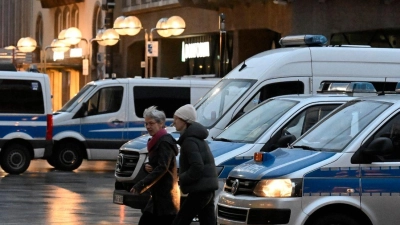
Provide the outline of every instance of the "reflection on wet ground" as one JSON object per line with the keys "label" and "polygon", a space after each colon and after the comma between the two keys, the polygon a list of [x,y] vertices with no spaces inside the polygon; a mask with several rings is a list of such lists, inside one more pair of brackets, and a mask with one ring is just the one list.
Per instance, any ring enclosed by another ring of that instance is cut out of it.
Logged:
{"label": "reflection on wet ground", "polygon": [[29,168],[25,173],[18,175],[9,175],[0,169],[0,224],[5,225],[23,225],[27,224],[38,225],[46,224],[67,225],[84,225],[88,224],[93,225],[129,224],[133,225],[137,223],[141,214],[140,210],[136,210],[128,207],[113,204],[112,199],[112,195],[114,188],[114,170],[115,162],[103,161],[84,161],[81,167],[75,171],[71,172],[67,172],[55,170],[44,160],[34,160]]}

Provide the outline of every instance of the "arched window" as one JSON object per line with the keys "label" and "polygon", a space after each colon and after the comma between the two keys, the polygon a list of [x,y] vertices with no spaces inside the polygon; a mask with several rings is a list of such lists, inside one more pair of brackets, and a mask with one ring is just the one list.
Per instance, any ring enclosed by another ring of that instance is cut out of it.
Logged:
{"label": "arched window", "polygon": [[71,16],[70,11],[68,7],[65,7],[63,11],[63,29],[67,29],[67,28],[71,27]]}
{"label": "arched window", "polygon": [[102,13],[101,6],[99,2],[96,2],[95,9],[94,7],[94,12],[92,20],[92,35],[94,38],[97,34],[97,31],[103,27],[103,18]]}
{"label": "arched window", "polygon": [[75,4],[72,9],[71,18],[71,26],[73,27],[77,27],[78,29],[79,25],[79,9]]}
{"label": "arched window", "polygon": [[39,13],[36,20],[35,33],[35,39],[39,47],[43,47],[43,18],[41,13]]}
{"label": "arched window", "polygon": [[58,36],[58,35],[63,28],[62,25],[63,24],[62,13],[60,9],[58,8],[55,13],[55,17],[54,15],[55,20],[54,27],[55,25],[54,30],[54,38],[57,38]]}

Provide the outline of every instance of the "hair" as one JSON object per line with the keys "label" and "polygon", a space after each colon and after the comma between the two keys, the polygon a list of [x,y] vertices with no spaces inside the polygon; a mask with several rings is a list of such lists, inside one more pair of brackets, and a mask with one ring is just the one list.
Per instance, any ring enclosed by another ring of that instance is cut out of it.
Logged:
{"label": "hair", "polygon": [[157,106],[152,106],[144,110],[143,116],[144,118],[149,117],[153,119],[158,123],[165,123],[166,119],[166,116],[164,112],[157,109]]}

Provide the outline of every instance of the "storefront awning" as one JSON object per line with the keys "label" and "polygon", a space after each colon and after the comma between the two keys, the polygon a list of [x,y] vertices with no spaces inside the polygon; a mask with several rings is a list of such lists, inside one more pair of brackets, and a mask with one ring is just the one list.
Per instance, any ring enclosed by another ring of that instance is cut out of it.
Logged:
{"label": "storefront awning", "polygon": [[61,6],[66,5],[73,4],[77,3],[84,2],[84,0],[40,0],[43,9],[44,8],[52,8]]}

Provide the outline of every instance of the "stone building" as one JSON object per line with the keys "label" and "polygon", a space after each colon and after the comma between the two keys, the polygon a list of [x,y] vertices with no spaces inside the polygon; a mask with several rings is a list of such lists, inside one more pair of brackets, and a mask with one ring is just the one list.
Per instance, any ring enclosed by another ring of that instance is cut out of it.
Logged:
{"label": "stone building", "polygon": [[[398,48],[397,40],[400,34],[400,0],[394,0],[221,0],[28,0],[1,0],[0,4],[1,18],[0,48],[16,44],[19,38],[29,36],[36,39],[38,46],[32,55],[32,64],[36,64],[40,71],[46,70],[53,83],[54,108],[58,109],[80,89],[86,82],[103,78],[106,73],[110,74],[114,73],[119,77],[145,77],[146,66],[155,77],[174,77],[188,75],[214,74],[222,76],[248,57],[263,51],[280,47],[278,41],[282,36],[300,34],[322,34],[328,38],[329,44],[340,45],[368,45],[376,47]],[[143,29],[135,36],[121,35],[117,44],[113,46],[102,47],[94,40],[100,28],[112,28],[114,20],[121,16],[134,16],[140,19]],[[70,50],[64,53],[64,59],[54,61],[54,53],[50,45],[60,32],[70,27],[78,27],[82,33],[82,41],[72,47],[82,49],[82,57],[70,57]],[[168,18],[172,16],[180,16],[187,23],[184,32],[178,36],[162,37],[154,29],[161,18]],[[145,64],[146,41],[151,33],[158,46],[158,56],[153,58],[153,65]],[[89,68],[86,68],[83,58],[89,58]]]}

